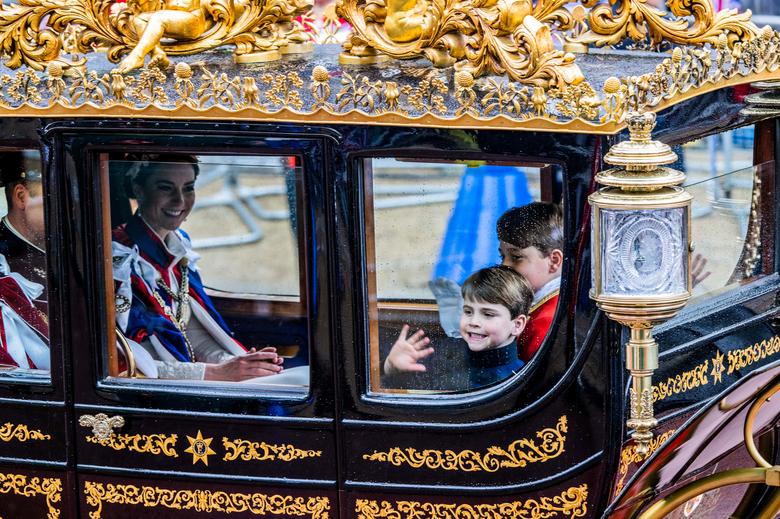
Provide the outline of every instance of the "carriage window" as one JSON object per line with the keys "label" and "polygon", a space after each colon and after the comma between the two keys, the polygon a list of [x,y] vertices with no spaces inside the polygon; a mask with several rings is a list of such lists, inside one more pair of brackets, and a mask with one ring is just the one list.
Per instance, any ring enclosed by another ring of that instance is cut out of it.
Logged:
{"label": "carriage window", "polygon": [[544,339],[556,309],[562,262],[563,239],[561,209],[555,202],[561,186],[561,168],[544,164],[515,165],[480,163],[431,162],[397,159],[366,159],[363,164],[366,199],[365,228],[367,243],[370,385],[372,392],[463,392],[495,384],[516,374],[534,356]]}
{"label": "carriage window", "polygon": [[300,392],[308,387],[308,336],[304,236],[302,176],[297,157],[271,156],[217,156],[151,153],[147,154],[100,155],[99,162],[111,210],[105,210],[106,248],[112,251],[112,271],[106,282],[115,331],[105,351],[105,374],[119,382],[130,380],[135,384],[186,384],[202,387],[231,384]]}
{"label": "carriage window", "polygon": [[773,207],[762,185],[773,185],[774,162],[753,165],[753,127],[746,127],[711,136],[675,149],[680,158],[675,166],[687,173],[686,187],[694,197],[692,211],[692,234],[695,248],[692,266],[692,277],[695,297],[718,293],[735,284],[765,273],[772,261],[772,247],[767,240],[772,222],[764,217]]}
{"label": "carriage window", "polygon": [[5,196],[0,198],[0,261],[0,380],[49,380],[50,368],[47,274],[45,244],[44,198],[40,154],[37,150],[0,152],[0,176]]}

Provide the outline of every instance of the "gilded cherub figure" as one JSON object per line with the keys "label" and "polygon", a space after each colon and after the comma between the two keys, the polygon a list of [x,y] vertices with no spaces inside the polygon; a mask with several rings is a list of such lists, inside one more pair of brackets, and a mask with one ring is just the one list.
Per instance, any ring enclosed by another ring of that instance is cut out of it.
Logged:
{"label": "gilded cherub figure", "polygon": [[429,0],[387,0],[386,7],[386,15],[384,26],[388,37],[396,43],[406,43],[417,40],[431,29],[433,21],[429,11],[431,7]]}
{"label": "gilded cherub figure", "polygon": [[134,14],[131,19],[132,26],[139,41],[131,52],[121,61],[118,68],[119,72],[126,72],[143,66],[145,56],[151,52],[150,65],[157,65],[166,66],[170,63],[160,44],[161,38],[171,38],[178,41],[195,39],[203,34],[206,29],[205,13],[201,6],[200,0],[132,0],[128,0],[128,7]]}

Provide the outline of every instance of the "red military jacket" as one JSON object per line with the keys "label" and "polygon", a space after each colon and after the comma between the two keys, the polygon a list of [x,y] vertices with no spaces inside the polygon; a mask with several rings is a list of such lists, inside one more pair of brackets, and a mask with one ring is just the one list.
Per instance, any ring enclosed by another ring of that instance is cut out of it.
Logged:
{"label": "red military jacket", "polygon": [[527,325],[519,337],[517,342],[518,346],[518,355],[521,360],[528,362],[535,354],[541,345],[552,323],[558,302],[559,290],[556,289],[544,297],[531,308]]}

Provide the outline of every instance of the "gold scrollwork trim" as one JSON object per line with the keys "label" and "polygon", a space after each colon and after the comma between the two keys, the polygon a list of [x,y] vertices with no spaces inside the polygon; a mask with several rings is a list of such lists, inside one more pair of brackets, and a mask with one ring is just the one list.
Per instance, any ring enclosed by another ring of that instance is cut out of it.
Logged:
{"label": "gold scrollwork trim", "polygon": [[724,355],[720,350],[711,359],[707,359],[690,370],[678,374],[653,386],[653,401],[657,402],[677,394],[682,394],[697,388],[711,384],[715,385],[723,382],[723,373],[730,375],[763,360],[776,356],[780,351],[780,336],[774,336],[749,346],[729,351]]}
{"label": "gold scrollwork trim", "polygon": [[780,352],[780,337],[776,336],[771,338],[741,349],[732,350],[727,353],[727,361],[728,367],[726,373],[730,375],[736,371],[740,370],[760,361],[773,356]]}
{"label": "gold scrollwork trim", "polygon": [[273,461],[278,460],[287,462],[314,457],[320,457],[323,451],[315,450],[306,450],[297,448],[291,444],[269,444],[265,442],[256,442],[240,439],[230,440],[224,436],[222,440],[225,450],[224,461],[232,461],[239,459],[246,461]]}
{"label": "gold scrollwork trim", "polygon": [[146,508],[164,508],[174,510],[186,510],[194,512],[225,514],[248,512],[254,515],[262,515],[308,517],[312,519],[325,519],[329,518],[330,500],[325,496],[305,497],[298,497],[257,493],[238,493],[204,490],[182,490],[161,488],[156,486],[140,486],[128,484],[116,484],[85,481],[84,489],[87,505],[94,509],[89,512],[90,519],[101,519],[104,504],[134,505]]}
{"label": "gold scrollwork trim", "polygon": [[155,68],[129,73],[73,70],[69,75],[54,63],[43,72],[27,69],[0,76],[0,114],[22,117],[64,116],[71,117],[100,115],[106,117],[222,118],[316,123],[341,122],[366,124],[405,125],[457,128],[502,128],[605,133],[612,134],[623,128],[628,111],[659,111],[676,103],[727,86],[780,78],[780,33],[764,29],[756,39],[729,47],[726,35],[702,48],[677,48],[649,74],[622,78],[608,77],[600,91],[586,81],[563,88],[547,88],[492,77],[479,79],[464,69],[451,76],[433,70],[415,69],[407,75],[422,74],[416,82],[375,80],[363,74],[317,66],[307,72],[299,71],[227,75],[206,64],[177,63],[172,74]]}
{"label": "gold scrollwork trim", "polygon": [[51,478],[29,477],[25,475],[0,473],[0,494],[6,494],[13,493],[13,495],[31,497],[42,496],[46,497],[47,514],[46,519],[58,519],[60,515],[59,503],[61,502],[63,485],[61,478]]}
{"label": "gold scrollwork trim", "polygon": [[26,424],[14,424],[7,421],[0,429],[0,441],[6,442],[15,441],[24,442],[32,440],[50,440],[51,436],[43,433],[39,430],[30,430]]}
{"label": "gold scrollwork trim", "polygon": [[110,448],[117,451],[127,450],[133,452],[167,456],[170,457],[178,457],[175,447],[178,437],[176,434],[169,435],[163,434],[156,434],[146,435],[136,434],[132,435],[128,434],[114,434],[104,440],[100,440],[93,436],[87,436],[85,441],[95,444]]}
{"label": "gold scrollwork trim", "polygon": [[632,464],[638,464],[647,459],[671,437],[676,430],[671,429],[661,434],[653,437],[650,441],[647,453],[643,454],[637,451],[637,446],[635,442],[632,442],[627,446],[622,449],[620,457],[620,462],[618,470],[618,479],[615,488],[616,494],[622,490],[629,469]]}
{"label": "gold scrollwork trim", "polygon": [[499,517],[503,518],[526,519],[566,517],[571,518],[584,517],[587,513],[588,485],[584,484],[576,487],[571,487],[556,496],[499,503],[468,504],[464,503],[439,503],[408,501],[398,501],[392,502],[361,499],[356,500],[355,508],[359,519],[414,519],[421,518],[452,519],[490,519]]}
{"label": "gold scrollwork trim", "polygon": [[394,447],[386,451],[362,455],[364,460],[389,463],[395,466],[405,465],[416,468],[439,469],[453,471],[476,472],[480,471],[495,472],[501,469],[522,468],[530,463],[545,462],[561,455],[564,451],[567,430],[567,416],[561,416],[555,427],[542,429],[536,433],[538,440],[524,438],[513,441],[507,448],[490,445],[485,453],[468,450],[457,452],[450,450],[425,449],[421,451],[411,447],[407,448]]}

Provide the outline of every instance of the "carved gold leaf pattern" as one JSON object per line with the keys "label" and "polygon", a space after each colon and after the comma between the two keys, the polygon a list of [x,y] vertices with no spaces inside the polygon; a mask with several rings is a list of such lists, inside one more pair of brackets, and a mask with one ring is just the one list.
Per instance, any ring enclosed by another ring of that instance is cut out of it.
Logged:
{"label": "carved gold leaf pattern", "polygon": [[511,502],[470,504],[464,503],[440,503],[409,501],[381,501],[361,499],[356,500],[355,510],[359,519],[412,519],[425,518],[448,519],[489,519],[498,518],[531,519],[564,517],[571,518],[584,517],[587,513],[588,485],[584,484],[566,489],[560,495]]}
{"label": "carved gold leaf pattern", "polygon": [[581,0],[581,4],[591,9],[588,15],[589,30],[572,41],[595,44],[599,46],[616,44],[628,39],[639,41],[649,38],[652,44],[668,42],[692,45],[715,44],[721,35],[725,35],[731,45],[739,41],[747,41],[757,36],[760,30],[751,21],[751,12],[740,13],[735,9],[716,11],[711,0],[668,0],[666,3],[673,17],[663,10],[644,0]]}
{"label": "carved gold leaf pattern", "polygon": [[620,462],[618,470],[618,479],[615,488],[615,494],[622,490],[629,469],[632,464],[638,464],[647,459],[671,437],[676,430],[672,429],[653,437],[650,441],[647,453],[643,454],[637,451],[637,445],[633,441],[627,446],[622,449],[620,457]]}
{"label": "carved gold leaf pattern", "polygon": [[560,456],[565,450],[567,427],[567,416],[561,416],[555,427],[542,429],[536,433],[537,440],[524,438],[513,441],[507,448],[491,445],[484,453],[468,450],[461,451],[430,449],[419,450],[411,447],[406,448],[394,447],[387,451],[362,455],[364,460],[389,463],[395,466],[408,466],[416,468],[439,469],[453,471],[476,472],[480,471],[495,472],[501,469],[522,468],[531,463],[541,463]]}
{"label": "carved gold leaf pattern", "polygon": [[118,451],[126,450],[131,452],[144,453],[174,457],[179,457],[175,449],[178,436],[175,434],[170,435],[162,434],[140,435],[142,434],[114,434],[104,440],[100,440],[91,435],[86,437],[87,442],[103,446]]}
{"label": "carved gold leaf pattern", "polygon": [[221,491],[168,489],[155,486],[140,486],[128,484],[116,484],[85,481],[84,489],[87,505],[93,509],[89,513],[90,519],[101,519],[104,504],[139,506],[146,508],[159,508],[216,514],[230,514],[246,512],[261,516],[283,516],[306,517],[314,519],[325,519],[329,518],[330,502],[327,497],[298,497],[257,493],[238,493]]}
{"label": "carved gold leaf pattern", "polygon": [[32,440],[50,440],[51,436],[43,433],[39,430],[30,430],[26,424],[14,424],[7,421],[0,429],[0,441],[8,442],[13,441],[25,442]]}
{"label": "carved gold leaf pattern", "polygon": [[316,450],[305,450],[297,448],[290,444],[269,444],[265,442],[256,442],[240,439],[230,439],[223,437],[222,441],[226,452],[223,458],[224,461],[232,461],[239,459],[246,461],[273,461],[277,460],[286,461],[291,461],[322,456],[322,451]]}
{"label": "carved gold leaf pattern", "polygon": [[6,494],[13,493],[13,495],[31,497],[42,496],[46,497],[47,514],[46,519],[58,519],[61,512],[59,508],[62,498],[62,480],[59,478],[51,478],[29,477],[25,475],[15,474],[0,473],[0,494]]}
{"label": "carved gold leaf pattern", "polygon": [[706,48],[677,48],[649,74],[622,78],[609,77],[600,91],[586,82],[566,88],[544,88],[493,77],[478,79],[465,70],[449,75],[431,69],[409,69],[407,74],[420,80],[402,84],[344,70],[331,71],[319,64],[305,78],[297,72],[229,75],[203,63],[176,63],[174,75],[155,68],[135,73],[76,71],[66,75],[60,65],[53,61],[45,72],[26,70],[0,76],[0,110],[19,116],[81,116],[80,107],[89,107],[84,116],[104,112],[115,116],[204,117],[230,117],[261,120],[266,116],[274,121],[353,122],[499,128],[532,128],[537,130],[615,132],[623,128],[628,111],[659,111],[669,105],[723,87],[755,81],[780,78],[780,33],[765,29],[755,40],[729,48],[725,34]]}

